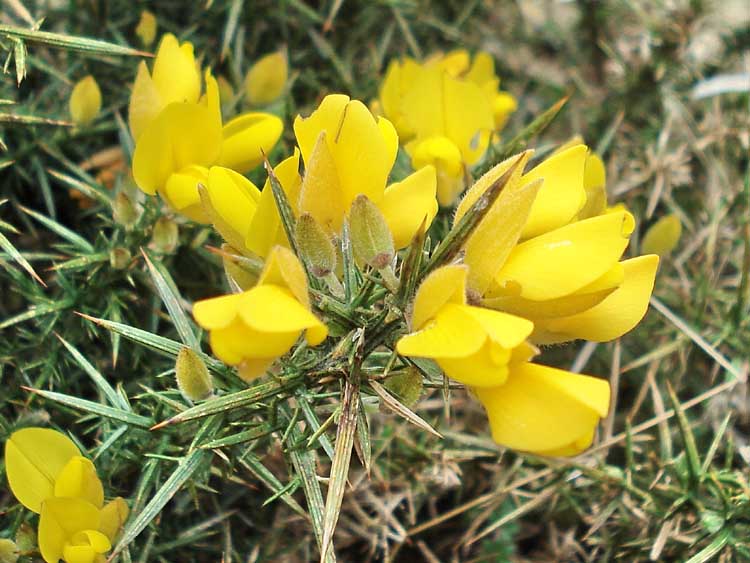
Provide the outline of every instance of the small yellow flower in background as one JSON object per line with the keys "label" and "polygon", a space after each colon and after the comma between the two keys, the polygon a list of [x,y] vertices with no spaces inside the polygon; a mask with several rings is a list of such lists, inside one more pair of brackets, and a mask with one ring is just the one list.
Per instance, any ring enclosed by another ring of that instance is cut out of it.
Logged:
{"label": "small yellow flower in background", "polygon": [[47,563],[57,563],[61,558],[68,563],[90,563],[108,551],[128,516],[128,507],[123,499],[117,498],[105,505],[103,488],[92,462],[81,455],[76,445],[64,435],[51,429],[39,428],[26,428],[12,433],[5,446],[5,467],[10,488],[17,500],[31,511],[40,514],[38,542],[42,556]]}
{"label": "small yellow flower in background", "polygon": [[400,355],[434,359],[448,376],[471,387],[486,409],[494,440],[503,446],[544,455],[574,455],[590,447],[598,421],[608,413],[610,389],[606,381],[528,362],[537,351],[525,341],[534,328],[531,321],[505,313],[466,304],[466,286],[468,271],[467,266],[446,266],[437,270],[425,279],[415,296],[411,321],[412,332],[398,340],[397,350]]}
{"label": "small yellow flower in background", "polygon": [[328,329],[311,311],[308,293],[307,280],[302,264],[290,250],[282,247],[274,247],[269,254],[265,266],[256,286],[246,292],[199,301],[194,305],[193,314],[199,325],[210,332],[210,341],[213,352],[217,357],[229,365],[237,366],[240,376],[247,381],[263,375],[276,359],[288,352],[303,332],[309,345],[314,346],[320,344],[327,337]]}
{"label": "small yellow flower in background", "polygon": [[677,245],[681,236],[682,230],[682,226],[678,216],[675,213],[662,218],[652,225],[647,231],[642,241],[641,250],[646,253],[655,254],[663,257],[671,253]]}
{"label": "small yellow flower in background", "polygon": [[264,56],[252,65],[245,77],[244,85],[247,101],[251,106],[260,107],[269,105],[283,94],[288,78],[288,63],[286,51],[282,50]]}
{"label": "small yellow flower in background", "polygon": [[[532,320],[535,326],[531,341],[541,345],[581,338],[597,341],[612,340],[631,330],[646,313],[658,264],[658,256],[650,255],[620,261],[635,225],[632,215],[623,208],[606,208],[606,200],[601,200],[603,189],[594,189],[604,167],[586,179],[589,166],[597,166],[596,160],[591,160],[586,146],[578,144],[554,154],[524,174],[520,173],[532,154],[528,152],[497,165],[474,184],[458,207],[455,218],[456,223],[493,182],[515,165],[514,176],[465,245],[465,263],[470,266],[469,287],[485,306],[519,315]],[[600,201],[589,206],[594,215],[581,219],[589,196]]]}
{"label": "small yellow flower in background", "polygon": [[142,10],[139,22],[136,27],[135,32],[141,41],[144,47],[148,47],[153,43],[156,36],[157,22],[155,15],[151,12],[147,10]]}
{"label": "small yellow flower in background", "polygon": [[298,212],[310,214],[329,233],[338,234],[357,195],[364,195],[380,209],[390,228],[397,249],[406,247],[424,220],[428,226],[437,212],[435,170],[431,165],[421,168],[400,182],[386,185],[398,151],[398,137],[392,124],[385,118],[376,119],[362,102],[350,99],[344,95],[336,94],[325,97],[318,108],[307,119],[299,116],[295,119],[294,130],[305,165],[305,172],[299,191]]}
{"label": "small yellow flower in background", "polygon": [[0,563],[16,563],[19,557],[19,549],[16,543],[12,540],[3,538],[4,539],[0,539]]}
{"label": "small yellow flower in background", "polygon": [[97,116],[101,109],[102,101],[101,92],[98,85],[93,76],[90,75],[77,82],[72,91],[69,103],[69,109],[72,120],[76,125],[85,126],[91,123]]}

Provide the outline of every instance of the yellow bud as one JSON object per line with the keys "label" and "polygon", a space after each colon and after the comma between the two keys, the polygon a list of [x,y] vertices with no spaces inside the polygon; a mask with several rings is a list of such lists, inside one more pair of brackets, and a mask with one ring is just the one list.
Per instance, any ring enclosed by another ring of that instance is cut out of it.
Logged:
{"label": "yellow bud", "polygon": [[277,99],[283,93],[288,77],[288,64],[286,54],[283,50],[261,57],[250,69],[245,77],[245,91],[249,104],[255,106],[265,106]]}
{"label": "yellow bud", "polygon": [[114,221],[123,226],[128,230],[131,230],[140,216],[141,212],[140,206],[133,202],[129,196],[123,192],[118,192],[113,203],[113,217]]}
{"label": "yellow bud", "polygon": [[85,126],[92,122],[100,112],[102,101],[100,89],[93,76],[90,75],[77,82],[73,89],[69,102],[69,109],[72,120],[76,125]]}
{"label": "yellow bud", "polygon": [[414,405],[418,400],[422,392],[423,386],[423,380],[421,375],[417,369],[410,367],[406,370],[396,374],[390,375],[386,380],[384,386],[392,393],[398,397],[405,406],[410,407]]}
{"label": "yellow bud", "polygon": [[8,539],[0,539],[0,563],[16,563],[19,557],[19,551],[17,545],[12,540]]}
{"label": "yellow bud", "polygon": [[393,239],[387,223],[382,213],[374,203],[365,196],[360,194],[353,201],[349,215],[349,222],[353,249],[355,256],[360,262],[364,262],[377,269],[383,269],[389,265],[395,253]]}
{"label": "yellow bud", "polygon": [[140,38],[141,42],[145,47],[149,47],[155,39],[157,27],[157,21],[155,15],[151,12],[147,10],[143,10],[138,24],[135,30],[136,35]]}
{"label": "yellow bud", "polygon": [[161,253],[169,254],[175,250],[178,244],[179,238],[179,233],[177,224],[169,218],[164,217],[160,217],[154,225],[153,230],[151,244],[155,250]]}
{"label": "yellow bud", "polygon": [[213,394],[213,385],[211,376],[204,362],[196,352],[189,348],[184,347],[179,350],[175,366],[177,385],[184,396],[191,401],[197,401],[204,400]]}
{"label": "yellow bud", "polygon": [[336,268],[336,252],[329,236],[317,222],[312,215],[305,213],[297,220],[295,237],[300,256],[309,267],[313,275],[320,277],[326,276]]}
{"label": "yellow bud", "polygon": [[641,249],[644,254],[656,254],[660,256],[668,255],[677,245],[681,235],[682,227],[679,219],[675,213],[662,218],[649,228],[644,237],[642,242]]}
{"label": "yellow bud", "polygon": [[117,247],[112,249],[110,253],[110,261],[111,267],[115,269],[122,270],[126,268],[129,264],[132,256],[130,252],[127,248]]}

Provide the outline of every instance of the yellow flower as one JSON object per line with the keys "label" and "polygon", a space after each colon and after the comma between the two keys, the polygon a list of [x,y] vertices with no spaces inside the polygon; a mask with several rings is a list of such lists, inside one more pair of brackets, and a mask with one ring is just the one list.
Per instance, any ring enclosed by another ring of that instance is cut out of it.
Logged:
{"label": "yellow flower", "polygon": [[285,88],[288,77],[288,64],[286,52],[282,50],[262,57],[250,68],[245,77],[245,91],[248,103],[253,106],[266,106],[281,96]]}
{"label": "yellow flower", "polygon": [[136,141],[149,124],[171,103],[196,103],[200,97],[201,81],[200,71],[195,59],[193,45],[189,42],[179,43],[173,34],[165,34],[160,43],[151,74],[144,60],[140,63],[130,98],[129,109],[129,121],[132,135]]}
{"label": "yellow flower", "polygon": [[660,256],[665,256],[672,252],[679,242],[682,230],[682,226],[678,216],[674,214],[670,214],[660,219],[648,229],[643,239],[641,247],[643,252],[656,254]]}
{"label": "yellow flower", "polygon": [[210,342],[214,354],[227,364],[237,366],[242,377],[248,381],[262,375],[276,359],[288,352],[304,330],[307,343],[312,346],[320,344],[327,336],[327,327],[312,314],[309,300],[306,275],[300,262],[290,250],[282,247],[274,247],[269,254],[265,266],[256,286],[245,292],[200,301],[195,304],[193,314],[199,325],[210,331]]}
{"label": "yellow flower", "polygon": [[[529,152],[500,163],[472,186],[457,209],[457,222],[488,187],[514,164],[518,164],[514,176],[467,242],[465,249],[465,261],[470,267],[469,288],[489,307],[519,315],[534,321],[535,328],[530,340],[543,344],[582,338],[598,341],[605,341],[617,338],[634,327],[646,313],[658,263],[658,256],[648,255],[620,262],[635,224],[632,215],[623,208],[606,209],[606,200],[602,200],[603,166],[599,167],[584,145],[578,144],[556,153],[525,174],[519,172],[530,156]],[[587,206],[591,199],[599,200]]]}
{"label": "yellow flower", "polygon": [[467,267],[454,265],[440,268],[425,279],[415,296],[411,321],[413,332],[401,338],[396,345],[400,355],[434,359],[448,376],[471,387],[487,411],[494,441],[507,447],[547,455],[575,455],[591,444],[598,421],[607,414],[609,402],[609,387],[606,381],[529,363],[536,350],[524,341],[533,329],[533,322],[509,314],[466,304]]}
{"label": "yellow flower", "polygon": [[102,101],[101,92],[98,85],[93,76],[90,75],[77,82],[73,89],[69,102],[69,109],[72,120],[77,125],[84,126],[89,124],[94,120],[101,110]]}
{"label": "yellow flower", "polygon": [[128,507],[123,499],[117,498],[105,505],[102,484],[91,461],[83,457],[75,444],[64,435],[51,429],[39,428],[26,428],[12,433],[5,446],[5,467],[11,491],[20,503],[40,516],[38,540],[42,556],[47,563],[56,563],[61,559],[69,563],[89,563],[96,560],[97,556],[107,552],[128,515]]}
{"label": "yellow flower", "polygon": [[151,121],[137,140],[133,160],[133,176],[140,189],[151,195],[158,192],[174,209],[199,222],[209,221],[200,203],[198,184],[208,183],[208,168],[217,165],[244,173],[261,163],[264,154],[271,150],[282,133],[283,125],[280,119],[270,114],[252,113],[241,115],[222,126],[218,84],[210,73],[206,72],[206,93],[200,101],[187,103],[172,103],[165,108]]}
{"label": "yellow flower", "polygon": [[395,248],[406,247],[423,221],[429,225],[437,212],[435,197],[435,169],[430,166],[423,167],[401,181],[387,186],[387,181],[398,151],[398,137],[392,124],[385,118],[375,118],[364,104],[345,95],[336,94],[325,97],[318,108],[308,118],[296,117],[294,129],[305,167],[297,205],[299,213],[309,213],[328,233],[338,233],[355,198],[360,194],[364,195],[380,209],[393,235]]}
{"label": "yellow flower", "polygon": [[141,42],[145,47],[149,47],[155,39],[157,27],[157,21],[155,15],[151,12],[147,10],[143,10],[138,24],[135,30],[136,35],[140,38]]}

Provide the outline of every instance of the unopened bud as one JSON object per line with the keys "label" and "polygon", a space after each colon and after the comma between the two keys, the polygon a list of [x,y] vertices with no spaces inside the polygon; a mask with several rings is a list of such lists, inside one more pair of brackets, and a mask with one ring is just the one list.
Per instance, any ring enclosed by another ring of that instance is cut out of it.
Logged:
{"label": "unopened bud", "polygon": [[139,38],[144,47],[149,47],[155,39],[157,27],[157,21],[155,15],[151,12],[147,10],[143,10],[138,24],[135,30],[136,34]]}
{"label": "unopened bud", "polygon": [[258,60],[249,70],[245,79],[245,91],[249,104],[255,106],[265,106],[277,99],[283,93],[288,77],[288,65],[286,53],[282,50],[265,56]]}
{"label": "unopened bud", "polygon": [[642,242],[641,249],[644,254],[656,254],[663,257],[672,252],[677,245],[681,235],[682,227],[678,216],[674,214],[664,217],[651,226],[646,233]]}
{"label": "unopened bud", "polygon": [[317,277],[326,276],[336,268],[336,251],[330,237],[317,222],[312,215],[305,213],[297,219],[295,237],[300,256],[310,269],[311,273]]}
{"label": "unopened bud", "polygon": [[196,352],[189,348],[183,347],[178,354],[175,367],[177,384],[179,389],[186,398],[192,401],[197,401],[204,400],[213,394],[213,385],[211,376],[204,362]]}
{"label": "unopened bud", "polygon": [[404,371],[390,376],[385,381],[384,386],[392,393],[397,396],[405,406],[410,407],[417,402],[421,395],[423,387],[423,382],[422,377],[418,370],[412,367],[410,367]]}
{"label": "unopened bud", "polygon": [[177,247],[179,239],[179,233],[177,223],[166,217],[160,217],[154,225],[153,230],[151,244],[156,251],[161,253],[168,254],[173,252]]}
{"label": "unopened bud", "polygon": [[129,196],[123,192],[118,192],[113,203],[113,219],[119,224],[123,226],[128,230],[132,229],[140,216],[141,211],[139,206],[131,200]]}
{"label": "unopened bud", "polygon": [[110,266],[114,269],[122,270],[127,268],[129,264],[132,257],[131,253],[127,248],[121,247],[114,247],[110,252]]}
{"label": "unopened bud", "polygon": [[392,235],[384,216],[375,204],[364,195],[358,195],[352,204],[349,216],[349,221],[353,251],[356,259],[380,270],[384,268],[390,264],[395,253]]}
{"label": "unopened bud", "polygon": [[17,545],[12,540],[8,539],[0,539],[0,563],[16,563],[19,557],[19,551]]}
{"label": "unopened bud", "polygon": [[102,103],[101,92],[93,76],[89,75],[75,84],[69,102],[69,109],[72,120],[77,125],[83,126],[87,125],[93,121],[99,113]]}
{"label": "unopened bud", "polygon": [[117,497],[106,504],[101,510],[101,519],[100,530],[111,539],[117,537],[129,515],[129,508],[125,500],[121,497]]}

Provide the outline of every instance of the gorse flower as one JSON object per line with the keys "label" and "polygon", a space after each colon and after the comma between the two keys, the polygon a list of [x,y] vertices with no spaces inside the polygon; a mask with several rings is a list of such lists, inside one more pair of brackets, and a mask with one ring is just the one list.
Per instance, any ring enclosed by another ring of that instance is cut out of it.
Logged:
{"label": "gorse flower", "polygon": [[158,192],[174,209],[196,221],[208,222],[200,202],[198,183],[206,185],[209,167],[216,165],[244,173],[259,165],[264,154],[271,150],[281,135],[283,124],[279,118],[270,114],[254,112],[243,114],[222,125],[221,106],[218,84],[209,71],[205,73],[206,94],[200,96],[200,75],[194,59],[192,44],[179,45],[173,36],[167,34],[162,41],[154,65],[153,75],[149,74],[145,63],[141,63],[131,97],[130,108],[130,125],[136,144],[133,159],[133,175],[138,188],[151,195]]}
{"label": "gorse flower", "polygon": [[101,92],[97,83],[93,76],[90,75],[77,82],[73,89],[69,102],[69,109],[72,120],[77,125],[84,126],[90,124],[97,116],[101,110],[102,100]]}
{"label": "gorse flower", "polygon": [[625,209],[607,209],[605,204],[588,206],[593,216],[583,216],[589,195],[601,197],[598,190],[586,190],[587,148],[583,145],[577,145],[553,155],[523,175],[521,170],[530,156],[528,152],[497,165],[474,184],[458,207],[454,220],[459,221],[470,207],[492,183],[515,164],[517,172],[465,245],[465,263],[470,266],[469,289],[486,306],[519,315],[534,321],[533,342],[543,344],[562,342],[578,338],[600,341],[613,340],[633,328],[646,312],[658,264],[658,256],[650,255],[620,261],[636,222]]}
{"label": "gorse flower", "polygon": [[12,434],[5,444],[5,467],[10,488],[20,503],[32,511],[40,514],[38,541],[42,556],[47,563],[56,563],[61,559],[69,563],[88,563],[103,561],[102,554],[107,552],[127,517],[129,509],[123,499],[117,498],[105,505],[103,488],[92,462],[83,456],[71,440],[59,432],[42,428],[25,428]]}
{"label": "gorse flower", "polygon": [[491,140],[493,131],[501,129],[508,116],[515,108],[515,101],[508,93],[498,91],[499,79],[495,74],[493,58],[484,53],[477,54],[472,63],[467,51],[454,51],[445,56],[434,56],[421,64],[411,59],[391,62],[381,87],[380,98],[385,115],[392,120],[416,170],[427,164],[433,164],[437,170],[438,198],[442,205],[451,205],[464,188],[468,169],[482,159]]}
{"label": "gorse flower", "polygon": [[246,99],[251,106],[268,106],[283,94],[288,78],[288,64],[286,52],[282,50],[263,56],[251,66],[246,75],[244,83]]}
{"label": "gorse flower", "polygon": [[240,375],[247,381],[264,374],[276,359],[288,352],[303,332],[309,345],[314,346],[319,344],[327,337],[328,329],[311,311],[306,277],[302,264],[290,250],[277,246],[271,250],[256,286],[246,292],[199,301],[194,305],[193,314],[199,325],[210,331],[210,342],[214,354],[227,364],[237,366]]}
{"label": "gorse flower", "polygon": [[493,437],[498,443],[511,448],[547,455],[574,455],[586,449],[592,442],[596,426],[600,418],[606,416],[609,406],[609,384],[602,380],[528,362],[536,353],[536,349],[525,341],[534,328],[531,321],[509,314],[466,304],[467,266],[454,265],[440,268],[426,278],[415,295],[411,320],[412,333],[398,340],[397,350],[400,355],[434,359],[448,376],[471,387],[487,411]]}
{"label": "gorse flower", "polygon": [[155,15],[151,12],[147,10],[143,10],[135,31],[141,42],[145,47],[149,47],[153,42],[156,36],[157,26],[157,21]]}

